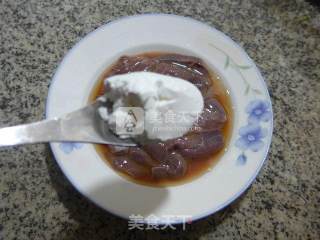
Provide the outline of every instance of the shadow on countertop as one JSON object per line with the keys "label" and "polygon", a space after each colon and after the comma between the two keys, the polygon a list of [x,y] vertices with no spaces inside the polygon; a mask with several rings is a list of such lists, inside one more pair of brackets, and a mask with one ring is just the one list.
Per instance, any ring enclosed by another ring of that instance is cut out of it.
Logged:
{"label": "shadow on countertop", "polygon": [[[180,225],[174,225],[176,229],[167,228],[163,230],[141,230],[137,229],[131,230],[128,229],[128,221],[105,211],[80,194],[71,184],[62,172],[56,162],[49,146],[47,146],[47,155],[46,162],[50,177],[51,183],[57,192],[59,199],[68,211],[69,215],[66,216],[66,219],[61,219],[65,224],[65,230],[59,234],[56,239],[63,240],[78,239],[76,240],[87,239],[93,240],[100,239],[167,239],[173,236],[177,239],[182,238],[182,239],[189,238],[196,239],[204,234],[211,232],[228,216],[231,216],[243,198],[246,192],[239,198],[229,206],[213,215],[186,225],[185,229]],[[104,187],[104,189],[109,188],[111,192],[120,189],[124,191],[120,183],[114,183]],[[166,197],[166,192],[162,192],[154,199],[156,204],[152,207],[157,207],[157,202]],[[76,221],[76,225],[67,225],[68,220]]]}

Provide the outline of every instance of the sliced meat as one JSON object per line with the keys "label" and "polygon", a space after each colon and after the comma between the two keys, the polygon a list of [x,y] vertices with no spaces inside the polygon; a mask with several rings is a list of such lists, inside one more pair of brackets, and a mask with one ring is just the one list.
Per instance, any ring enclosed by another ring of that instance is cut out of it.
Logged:
{"label": "sliced meat", "polygon": [[117,170],[124,173],[129,175],[133,177],[141,177],[146,176],[151,173],[150,172],[147,168],[133,161],[127,156],[117,156],[113,159],[112,163],[113,167]]}
{"label": "sliced meat", "polygon": [[149,71],[150,68],[157,63],[157,61],[151,58],[147,58],[145,59],[144,59],[136,63],[135,66],[133,66],[131,70],[132,72],[141,71]]}
{"label": "sliced meat", "polygon": [[158,163],[147,154],[144,150],[138,147],[131,147],[129,151],[129,155],[130,159],[131,160],[141,165],[149,167],[153,167],[157,165]]}
{"label": "sliced meat", "polygon": [[115,75],[122,74],[130,72],[131,67],[142,59],[142,57],[136,57],[122,56],[112,68],[110,72],[107,77],[109,77]]}
{"label": "sliced meat", "polygon": [[165,164],[161,164],[159,165],[154,167],[153,166],[151,170],[152,174],[152,177],[158,179],[163,179],[168,178],[168,172],[169,166]]}
{"label": "sliced meat", "polygon": [[162,178],[168,178],[166,177],[173,178],[178,178],[184,176],[186,172],[187,168],[187,164],[186,160],[178,153],[176,152],[172,152],[168,154],[164,160],[164,163],[152,168],[152,176],[159,179]]}
{"label": "sliced meat", "polygon": [[158,61],[152,58],[137,56],[129,57],[131,56],[122,56],[114,66],[113,66],[109,76],[139,71],[149,71],[147,70],[153,66]]}
{"label": "sliced meat", "polygon": [[210,87],[212,83],[208,76],[200,74],[187,67],[183,65],[174,64],[172,63],[162,62],[157,64],[156,64],[151,68],[148,70],[150,71],[158,73],[175,77],[178,77],[190,82],[196,86],[202,93],[207,92],[208,88]]}
{"label": "sliced meat", "polygon": [[194,133],[189,134],[186,136],[177,139],[175,145],[177,153],[178,152],[184,157],[188,159],[193,159],[197,158],[208,157],[222,148],[224,144],[223,137],[221,131],[216,130],[212,132]]}
{"label": "sliced meat", "polygon": [[189,66],[198,65],[203,65],[203,63],[201,59],[196,57],[184,55],[178,54],[166,54],[162,55],[159,55],[161,56],[154,58],[157,60],[163,62],[163,61],[170,62],[176,62],[185,64]]}
{"label": "sliced meat", "polygon": [[[203,61],[199,58],[191,56],[184,55],[178,54],[165,54],[167,55],[162,55],[156,58],[154,58],[160,62],[165,62],[181,67],[190,71],[194,73],[195,74],[199,75],[203,78],[209,79],[209,74],[208,70],[204,67],[204,65]],[[207,84],[211,85],[210,83]]]}
{"label": "sliced meat", "polygon": [[152,141],[154,142],[150,142],[144,145],[143,148],[152,158],[159,162],[163,162],[166,156],[168,155],[169,151],[168,146],[166,143],[159,141]]}
{"label": "sliced meat", "polygon": [[186,160],[178,153],[176,152],[172,152],[166,157],[165,162],[169,167],[168,170],[168,175],[171,177],[175,177],[173,178],[184,176],[186,172],[187,168],[187,164]]}
{"label": "sliced meat", "polygon": [[225,111],[223,107],[217,100],[213,98],[205,99],[205,103],[204,108],[197,121],[194,125],[194,130],[197,132],[207,132],[220,129],[222,128],[227,120],[227,116]]}

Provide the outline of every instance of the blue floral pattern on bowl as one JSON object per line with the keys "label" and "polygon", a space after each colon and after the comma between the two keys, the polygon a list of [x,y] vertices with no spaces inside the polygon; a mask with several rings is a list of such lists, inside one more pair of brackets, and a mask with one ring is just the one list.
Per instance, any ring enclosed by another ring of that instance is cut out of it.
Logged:
{"label": "blue floral pattern on bowl", "polygon": [[246,108],[246,113],[248,114],[247,125],[240,128],[238,133],[240,137],[236,140],[235,144],[238,148],[242,150],[242,153],[238,156],[237,161],[237,165],[245,165],[247,161],[247,157],[246,152],[247,151],[257,152],[263,148],[264,144],[263,138],[264,139],[268,133],[267,129],[261,126],[262,123],[271,120],[272,116],[271,109],[270,111],[271,106],[269,102],[261,99],[257,99],[250,102],[249,103]]}
{"label": "blue floral pattern on bowl", "polygon": [[70,154],[73,150],[80,149],[81,149],[83,145],[82,143],[70,142],[64,142],[59,144],[59,148],[66,154]]}
{"label": "blue floral pattern on bowl", "polygon": [[254,152],[258,151],[263,147],[263,143],[262,139],[267,135],[267,132],[265,128],[261,128],[258,124],[249,124],[245,126],[240,128],[239,131],[240,138],[236,141],[236,146],[241,149],[243,150],[247,150],[248,149]]}
{"label": "blue floral pattern on bowl", "polygon": [[248,121],[251,123],[256,123],[262,121],[266,122],[270,120],[272,116],[272,114],[270,110],[270,103],[266,101],[260,100],[253,100],[255,101],[251,101],[246,108],[246,112],[249,114]]}
{"label": "blue floral pattern on bowl", "polygon": [[237,159],[237,165],[242,166],[240,165],[245,165],[247,161],[247,159],[246,155],[242,154],[240,154]]}

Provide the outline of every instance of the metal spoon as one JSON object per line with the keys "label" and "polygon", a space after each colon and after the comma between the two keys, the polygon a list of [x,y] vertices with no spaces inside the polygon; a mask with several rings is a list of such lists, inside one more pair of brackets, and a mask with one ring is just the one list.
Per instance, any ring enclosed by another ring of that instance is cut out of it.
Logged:
{"label": "metal spoon", "polygon": [[95,143],[116,145],[123,146],[136,146],[136,143],[129,139],[121,139],[119,138],[111,132],[106,124],[100,117],[97,112],[97,110],[102,103],[101,101],[97,101],[85,107],[70,113],[61,118],[56,118],[49,120],[45,120],[28,124],[14,126],[10,127],[0,128],[0,147],[44,142],[80,142]]}

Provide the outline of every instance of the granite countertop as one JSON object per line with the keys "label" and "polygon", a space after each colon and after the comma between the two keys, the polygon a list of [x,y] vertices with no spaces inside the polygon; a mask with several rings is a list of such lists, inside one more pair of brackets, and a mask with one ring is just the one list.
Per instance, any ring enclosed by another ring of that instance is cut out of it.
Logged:
{"label": "granite countertop", "polygon": [[151,12],[172,13],[191,17],[207,23],[226,33],[243,46],[259,67],[267,83],[272,99],[275,118],[275,126],[272,144],[268,159],[256,180],[243,196],[221,212],[188,225],[186,230],[142,231],[136,230],[128,231],[128,222],[99,209],[79,194],[66,179],[54,160],[48,145],[42,144],[0,149],[0,239],[151,239],[319,239],[320,231],[320,130],[320,11],[318,7],[302,0],[278,1],[274,0],[256,1],[252,0],[242,1],[235,0],[207,1],[169,1],[133,1],[123,0],[113,1],[83,0],[13,1],[5,0],[0,2],[0,59],[1,63],[0,76],[0,126],[4,126],[35,121],[44,117],[46,99],[50,82],[56,68],[67,51],[80,39],[88,33],[103,24],[122,16]]}

